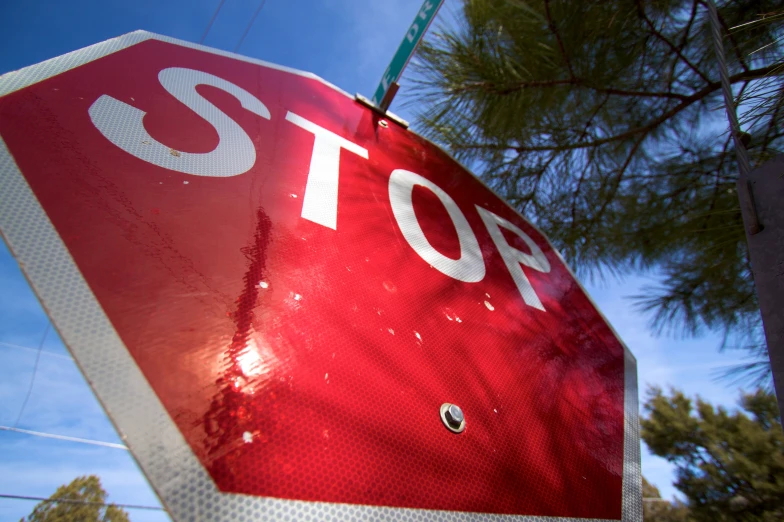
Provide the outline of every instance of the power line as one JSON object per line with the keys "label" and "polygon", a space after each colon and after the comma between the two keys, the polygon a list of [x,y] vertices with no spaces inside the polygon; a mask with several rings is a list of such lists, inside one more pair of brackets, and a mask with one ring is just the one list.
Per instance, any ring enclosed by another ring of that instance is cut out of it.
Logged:
{"label": "power line", "polygon": [[199,42],[201,44],[204,42],[217,16],[222,7],[226,0],[220,0],[219,4],[212,16],[208,24],[206,29]]}
{"label": "power line", "polygon": [[241,46],[244,40],[252,26],[256,18],[264,6],[267,0],[261,0],[261,1],[256,11],[250,21],[234,50],[234,52],[237,52]]}
{"label": "power line", "polygon": [[44,333],[38,346],[38,349],[34,365],[33,372],[25,398],[14,425],[15,429],[17,427],[22,417],[32,392],[40,358],[44,341],[45,341],[51,326],[51,321],[48,320]]}
{"label": "power line", "polygon": [[[9,343],[0,341],[0,346],[4,346],[6,347],[29,351],[37,351],[37,349],[26,346]],[[65,359],[70,360],[74,360],[70,356],[58,353],[56,353],[46,350],[42,350],[42,353],[48,356],[56,357]]]}
{"label": "power line", "polygon": [[54,499],[41,497],[5,494],[0,494],[0,498],[35,501],[41,501],[51,503],[65,503],[86,505],[107,506],[113,506],[125,509],[137,509],[165,511],[163,507],[127,504],[121,504],[97,502],[88,501],[76,499],[56,498]]}
{"label": "power line", "polygon": [[129,450],[129,448],[123,444],[94,440],[42,432],[35,431],[0,425],[0,430],[19,433],[46,438],[49,438],[99,446],[108,447],[118,449]]}

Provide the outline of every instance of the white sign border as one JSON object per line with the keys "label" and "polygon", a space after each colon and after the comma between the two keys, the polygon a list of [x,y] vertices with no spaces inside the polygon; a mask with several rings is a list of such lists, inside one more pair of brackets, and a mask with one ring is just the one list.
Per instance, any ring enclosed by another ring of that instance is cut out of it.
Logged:
{"label": "white sign border", "polygon": [[[218,490],[149,385],[85,281],[63,242],[20,171],[4,142],[0,137],[0,231],[56,328],[120,434],[174,520],[202,520],[234,522],[265,520],[361,520],[454,522],[459,521],[489,521],[566,522],[574,518],[490,514],[303,501],[225,493]],[[353,99],[348,93],[312,74],[143,31],[137,31],[1,76],[0,97],[144,41],[154,39],[287,72],[319,81]],[[602,316],[625,349],[625,386],[624,399],[625,423],[622,495],[622,522],[635,522],[642,519],[642,504],[636,360],[612,327]],[[609,522],[598,519],[578,519],[587,522]]]}

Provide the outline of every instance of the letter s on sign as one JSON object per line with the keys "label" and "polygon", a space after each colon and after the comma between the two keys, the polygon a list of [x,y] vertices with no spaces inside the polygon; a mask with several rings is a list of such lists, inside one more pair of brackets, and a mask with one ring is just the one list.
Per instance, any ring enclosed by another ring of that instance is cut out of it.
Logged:
{"label": "letter s on sign", "polygon": [[201,71],[174,67],[161,70],[158,76],[161,85],[174,97],[212,125],[220,137],[218,145],[213,151],[206,153],[194,153],[182,152],[179,156],[171,155],[171,149],[150,136],[142,124],[145,112],[107,95],[102,95],[89,108],[90,118],[99,131],[114,144],[135,157],[164,168],[192,175],[216,177],[229,177],[245,173],[252,168],[256,160],[256,152],[253,142],[241,126],[196,91],[197,85],[210,85],[231,94],[241,102],[242,107],[266,119],[270,119],[270,112],[264,104],[246,90],[221,78]]}

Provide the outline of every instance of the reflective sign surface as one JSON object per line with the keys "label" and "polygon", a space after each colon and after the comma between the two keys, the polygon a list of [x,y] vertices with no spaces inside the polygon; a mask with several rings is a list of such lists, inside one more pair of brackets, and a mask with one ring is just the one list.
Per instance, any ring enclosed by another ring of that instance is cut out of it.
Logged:
{"label": "reflective sign surface", "polygon": [[[150,38],[0,98],[0,136],[123,344],[195,456],[221,492],[296,500],[500,514],[621,519],[623,498],[625,357],[624,348],[543,236],[441,150],[315,79]],[[458,435],[445,428],[439,413],[442,403],[457,403],[465,414],[466,429]],[[79,361],[78,343],[64,336]],[[3,217],[4,235],[13,226]]]}

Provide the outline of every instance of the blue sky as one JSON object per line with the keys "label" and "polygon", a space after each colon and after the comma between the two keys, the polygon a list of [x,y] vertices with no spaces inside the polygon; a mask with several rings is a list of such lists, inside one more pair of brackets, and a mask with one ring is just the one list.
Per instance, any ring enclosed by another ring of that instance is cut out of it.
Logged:
{"label": "blue sky", "polygon": [[[347,91],[371,95],[422,0],[268,0],[239,52],[244,55],[312,72]],[[138,29],[143,29],[197,43],[220,0],[166,1],[138,0],[133,2],[8,0],[0,4],[0,74]],[[635,277],[620,281],[587,285],[591,295],[637,358],[642,399],[646,385],[675,386],[692,395],[698,394],[715,403],[733,406],[739,393],[736,386],[714,379],[715,371],[741,361],[739,352],[717,353],[718,338],[710,336],[693,341],[651,336],[646,317],[633,310],[626,296],[639,294],[643,285],[656,279]],[[99,474],[113,502],[154,506],[159,503],[127,451],[121,450],[0,431],[0,494],[47,496],[58,486],[82,474]],[[118,437],[56,333],[48,331],[32,391],[18,428],[118,443]],[[37,351],[48,320],[5,245],[0,242],[0,425],[14,425],[28,389]],[[260,0],[227,0],[204,44],[232,52]],[[664,461],[649,455],[643,447],[643,473],[661,489],[665,498],[674,495],[671,467]],[[0,521],[18,520],[32,509],[33,502],[0,499]],[[169,520],[162,512],[132,510],[133,521]],[[447,0],[440,19],[459,6],[459,0]],[[392,110],[409,119],[412,115],[393,103]],[[401,94],[405,95],[406,83],[404,75]]]}

